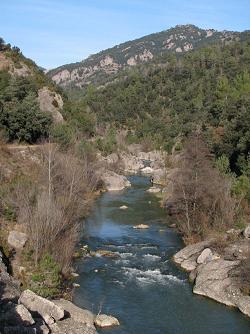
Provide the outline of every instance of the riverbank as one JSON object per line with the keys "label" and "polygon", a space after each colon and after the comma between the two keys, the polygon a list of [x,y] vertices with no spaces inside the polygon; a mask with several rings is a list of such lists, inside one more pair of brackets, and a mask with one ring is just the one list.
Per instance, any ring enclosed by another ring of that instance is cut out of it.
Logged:
{"label": "riverbank", "polygon": [[[217,334],[221,333],[234,334],[247,333],[249,328],[249,320],[233,309],[228,309],[218,303],[212,302],[207,298],[199,298],[192,293],[187,274],[176,266],[171,259],[183,246],[180,234],[174,229],[168,228],[169,220],[164,209],[160,207],[160,200],[153,194],[147,191],[151,186],[149,177],[135,175],[127,177],[132,186],[121,191],[107,192],[98,198],[86,222],[85,232],[82,237],[80,244],[83,246],[88,244],[91,251],[91,256],[77,259],[75,264],[79,275],[76,282],[81,286],[74,291],[73,302],[81,307],[85,307],[92,310],[97,314],[100,310],[105,313],[112,314],[120,320],[120,326],[113,329],[104,330],[106,334],[136,334],[142,332],[146,334],[159,333],[192,334]],[[148,229],[139,229],[133,228],[141,224],[147,225]],[[127,206],[126,210],[121,208]]]}

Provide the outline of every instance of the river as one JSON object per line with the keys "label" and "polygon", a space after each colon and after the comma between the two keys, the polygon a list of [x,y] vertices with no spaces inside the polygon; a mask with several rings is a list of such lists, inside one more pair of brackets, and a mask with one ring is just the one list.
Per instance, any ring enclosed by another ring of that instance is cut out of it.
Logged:
{"label": "river", "polygon": [[[151,186],[148,178],[140,176],[133,176],[129,178],[133,186],[121,192],[104,194],[97,200],[90,216],[87,220],[81,244],[88,244],[92,250],[104,249],[119,253],[117,258],[99,257],[93,257],[77,261],[80,288],[76,289],[74,295],[74,303],[81,307],[85,307],[96,313],[100,312],[113,315],[118,318],[121,324],[119,327],[102,330],[98,330],[99,333],[114,334],[250,334],[250,323],[249,319],[236,310],[225,306],[203,297],[192,294],[192,287],[188,280],[187,274],[179,269],[171,260],[172,255],[183,247],[180,236],[173,230],[169,229],[166,224],[166,215],[160,207],[159,202],[156,196],[145,191]],[[150,228],[146,230],[137,230],[132,227],[140,223],[149,224]],[[119,209],[123,204],[129,208],[125,210]]]}

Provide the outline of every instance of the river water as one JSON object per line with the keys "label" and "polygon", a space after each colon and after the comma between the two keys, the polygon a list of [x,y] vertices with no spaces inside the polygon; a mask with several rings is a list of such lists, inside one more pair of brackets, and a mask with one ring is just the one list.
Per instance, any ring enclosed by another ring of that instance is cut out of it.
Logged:
{"label": "river water", "polygon": [[[119,253],[117,258],[99,257],[93,257],[77,261],[80,288],[75,290],[74,301],[78,306],[85,307],[97,314],[101,309],[102,313],[111,314],[119,319],[121,326],[103,330],[99,330],[99,333],[113,334],[245,334],[250,333],[250,323],[249,319],[236,310],[219,304],[201,296],[193,295],[187,274],[180,270],[171,260],[172,255],[183,246],[180,236],[166,226],[166,216],[155,195],[145,192],[150,186],[149,179],[141,176],[134,176],[130,178],[132,187],[121,192],[115,193],[105,193],[97,200],[91,215],[87,220],[84,234],[81,241],[81,245],[88,244],[92,250],[104,249]],[[150,228],[146,230],[137,230],[132,227],[142,223],[150,224]],[[127,210],[120,210],[121,205],[129,206]]]}

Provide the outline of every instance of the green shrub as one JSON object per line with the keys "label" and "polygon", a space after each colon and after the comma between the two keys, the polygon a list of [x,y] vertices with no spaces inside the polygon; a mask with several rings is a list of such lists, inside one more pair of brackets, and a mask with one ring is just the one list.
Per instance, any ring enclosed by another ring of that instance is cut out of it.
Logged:
{"label": "green shrub", "polygon": [[36,293],[44,297],[52,297],[59,294],[60,290],[61,278],[59,267],[57,264],[49,254],[45,254],[39,262],[37,268],[33,273],[31,277],[32,282],[31,285],[31,289]]}
{"label": "green shrub", "polygon": [[51,135],[54,141],[55,141],[59,144],[62,149],[66,149],[69,147],[73,140],[73,131],[71,127],[67,124],[65,123],[61,123],[63,124],[56,124],[52,129]]}

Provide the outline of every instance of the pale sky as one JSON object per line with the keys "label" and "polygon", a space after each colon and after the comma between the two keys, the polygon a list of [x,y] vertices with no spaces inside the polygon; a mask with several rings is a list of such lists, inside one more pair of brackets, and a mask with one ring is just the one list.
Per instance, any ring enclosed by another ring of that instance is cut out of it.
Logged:
{"label": "pale sky", "polygon": [[37,64],[46,68],[53,68],[68,63],[80,61],[92,54],[126,41],[141,37],[148,34],[168,29],[178,24],[194,24],[202,28],[213,28],[219,30],[234,30],[241,31],[250,29],[250,0],[147,0],[25,0],[0,0],[0,35],[7,42],[20,47],[24,55],[34,60]]}

